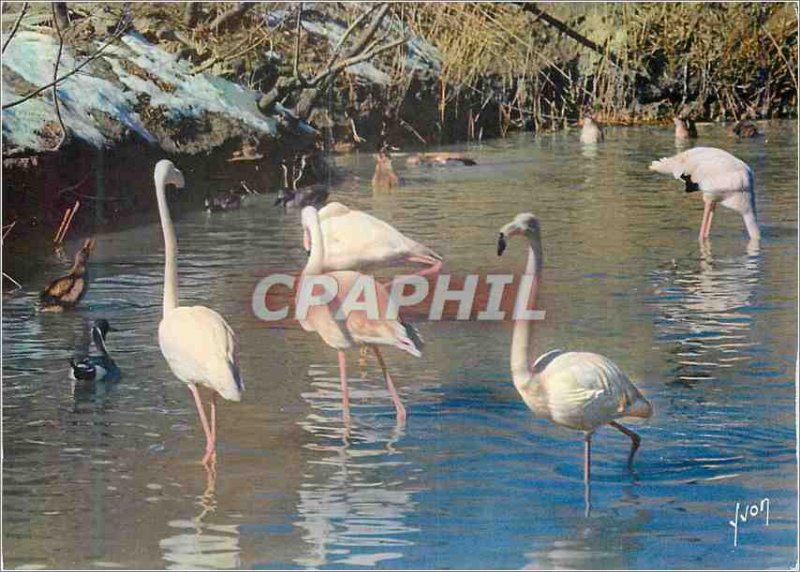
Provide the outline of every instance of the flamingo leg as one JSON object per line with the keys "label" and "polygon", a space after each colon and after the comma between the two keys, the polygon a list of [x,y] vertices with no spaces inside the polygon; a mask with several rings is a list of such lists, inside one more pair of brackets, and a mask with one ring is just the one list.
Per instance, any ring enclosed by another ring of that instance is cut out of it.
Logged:
{"label": "flamingo leg", "polygon": [[629,437],[632,441],[632,445],[628,460],[628,464],[629,468],[632,468],[634,457],[636,452],[639,448],[641,440],[640,435],[616,422],[612,421],[613,422],[608,423],[613,427]]}
{"label": "flamingo leg", "polygon": [[702,240],[706,237],[706,228],[709,223],[709,219],[711,211],[711,202],[704,199],[704,210],[700,230],[699,235],[699,239]]}
{"label": "flamingo leg", "polygon": [[216,419],[217,397],[217,393],[213,391],[212,395],[211,408],[211,431],[212,439],[216,444]]}
{"label": "flamingo leg", "polygon": [[706,239],[709,237],[712,223],[716,206],[716,202],[712,202],[710,206],[710,210],[708,216],[705,231],[703,238]]}
{"label": "flamingo leg", "polygon": [[349,405],[349,392],[346,373],[346,359],[343,351],[339,351],[338,354],[342,395],[342,400],[343,420],[346,425],[349,425],[350,420]]}
{"label": "flamingo leg", "polygon": [[383,372],[385,379],[395,407],[398,422],[403,423],[406,419],[406,411],[400,399],[389,373],[382,355],[377,346],[372,346],[373,352],[374,352]]}
{"label": "flamingo leg", "polygon": [[201,398],[196,384],[190,383],[188,386],[194,397],[200,419],[206,438],[206,453],[202,460],[203,465],[207,465],[213,456],[215,451],[215,443],[213,434],[210,429]]}
{"label": "flamingo leg", "polygon": [[585,511],[585,515],[587,518],[590,514],[591,506],[591,442],[592,433],[587,431],[584,436],[585,445],[584,452],[584,489]]}

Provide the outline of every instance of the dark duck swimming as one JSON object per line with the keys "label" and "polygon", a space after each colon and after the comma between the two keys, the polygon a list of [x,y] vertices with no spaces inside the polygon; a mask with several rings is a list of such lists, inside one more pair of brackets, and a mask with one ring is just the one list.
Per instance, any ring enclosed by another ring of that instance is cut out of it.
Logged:
{"label": "dark duck swimming", "polygon": [[89,257],[94,247],[94,240],[90,238],[85,240],[82,247],[76,252],[74,263],[69,273],[54,280],[40,293],[40,304],[42,311],[56,312],[74,308],[86,294],[89,282],[87,267]]}
{"label": "dark duck swimming", "polygon": [[99,319],[94,322],[91,331],[92,342],[97,353],[93,355],[88,355],[78,362],[74,358],[70,359],[70,378],[84,386],[96,381],[114,381],[120,378],[121,372],[108,351],[106,343],[106,338],[109,331],[115,331],[106,319]]}

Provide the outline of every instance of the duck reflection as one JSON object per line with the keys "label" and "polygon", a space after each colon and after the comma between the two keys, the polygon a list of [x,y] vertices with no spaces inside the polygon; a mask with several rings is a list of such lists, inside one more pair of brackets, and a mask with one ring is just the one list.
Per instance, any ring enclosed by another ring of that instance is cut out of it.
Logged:
{"label": "duck reflection", "polygon": [[[399,445],[404,435],[404,428],[391,415],[389,424],[373,417],[374,425],[367,424],[370,417],[360,412],[349,427],[342,427],[340,413],[336,410],[338,379],[335,372],[327,372],[323,366],[310,366],[313,391],[302,395],[314,410],[300,424],[313,438],[305,447],[316,454],[310,457],[298,489],[297,526],[305,531],[302,537],[308,549],[294,561],[298,565],[315,568],[328,564],[371,566],[401,558],[413,541],[408,537],[418,529],[407,526],[405,519],[415,510],[415,473]],[[354,395],[354,402],[385,403],[385,390],[372,380],[361,380]]]}
{"label": "duck reflection", "polygon": [[715,379],[726,368],[735,367],[738,362],[750,359],[752,353],[747,349],[753,345],[749,340],[753,317],[747,311],[755,288],[759,281],[759,268],[760,256],[757,246],[749,245],[746,254],[724,258],[714,258],[710,241],[700,242],[700,258],[697,268],[682,269],[673,261],[668,268],[660,270],[654,274],[655,290],[654,303],[659,309],[656,327],[660,339],[671,343],[670,357],[675,381],[690,387],[703,380]]}
{"label": "duck reflection", "polygon": [[216,464],[212,462],[205,466],[206,474],[206,487],[198,502],[200,511],[194,519],[178,519],[169,521],[167,526],[181,530],[178,534],[163,539],[158,543],[163,553],[162,558],[167,562],[166,569],[237,569],[241,567],[238,525],[212,524],[206,521],[217,511],[216,484],[217,477]]}

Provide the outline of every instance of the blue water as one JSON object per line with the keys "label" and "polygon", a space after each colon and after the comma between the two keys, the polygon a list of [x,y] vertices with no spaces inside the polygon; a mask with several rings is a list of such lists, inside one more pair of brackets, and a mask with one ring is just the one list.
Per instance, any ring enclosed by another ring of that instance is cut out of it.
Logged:
{"label": "blue water", "polygon": [[[648,172],[649,160],[676,152],[670,130],[657,128],[609,129],[606,143],[594,149],[581,148],[576,134],[525,135],[468,150],[480,164],[470,169],[407,169],[399,156],[394,164],[406,184],[392,194],[371,193],[371,155],[337,157],[342,180],[332,198],[375,214],[444,255],[448,272],[518,272],[524,263],[525,245],[513,241],[503,259],[495,256],[496,231],[521,210],[537,213],[542,223],[545,266],[540,305],[548,315],[534,330],[534,354],[557,348],[596,351],[616,361],[655,405],[655,417],[634,427],[643,440],[632,472],[625,467],[629,440],[612,429],[600,429],[593,440],[592,513],[585,517],[581,435],[534,418],[515,393],[509,374],[510,323],[418,322],[426,344],[423,358],[384,352],[410,417],[405,427],[396,426],[391,402],[375,360],[348,355],[353,424],[348,434],[342,425],[336,354],[318,338],[295,327],[266,327],[250,314],[250,292],[266,272],[301,269],[305,261],[297,213],[281,213],[265,198],[228,214],[183,213],[178,219],[182,302],[215,307],[239,331],[246,393],[241,404],[222,403],[219,420],[219,452],[215,474],[199,465],[204,442],[189,391],[171,375],[157,347],[163,248],[157,224],[100,236],[91,267],[93,283],[81,310],[60,315],[36,314],[33,305],[39,287],[65,267],[53,257],[32,260],[21,291],[3,296],[3,556],[6,567],[259,568],[787,568],[797,563],[795,369],[797,300],[797,131],[792,123],[764,124],[765,140],[736,142],[716,126],[700,126],[700,143],[725,147],[753,166],[764,238],[759,251],[749,250],[741,218],[718,208],[709,248],[695,241],[703,206],[698,196],[684,194],[679,183]],[[119,329],[108,340],[124,375],[119,385],[73,395],[65,362],[86,340],[86,323],[103,316]],[[740,524],[736,548],[730,521],[737,508],[770,500],[769,527],[763,514]],[[205,185],[186,172],[189,187]]]}

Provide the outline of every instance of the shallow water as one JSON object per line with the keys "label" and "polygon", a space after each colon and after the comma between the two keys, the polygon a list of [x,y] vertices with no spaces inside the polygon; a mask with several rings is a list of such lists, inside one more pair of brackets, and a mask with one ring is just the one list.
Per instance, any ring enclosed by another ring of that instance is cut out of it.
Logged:
{"label": "shallow water", "polygon": [[[525,260],[524,244],[512,241],[504,258],[495,257],[496,231],[519,211],[534,211],[541,220],[546,265],[540,305],[548,313],[533,337],[537,355],[554,347],[596,351],[614,359],[655,405],[655,417],[636,428],[644,440],[632,473],[625,468],[628,440],[612,429],[600,429],[593,441],[592,514],[584,516],[581,435],[534,418],[518,397],[508,374],[509,323],[443,322],[418,324],[427,343],[422,360],[387,350],[387,360],[409,412],[407,427],[396,427],[392,405],[374,359],[360,365],[357,351],[349,356],[353,425],[347,437],[342,426],[336,354],[318,338],[295,327],[267,328],[252,317],[249,292],[267,271],[300,269],[305,262],[297,213],[282,214],[264,199],[230,214],[181,213],[178,219],[182,303],[215,307],[240,332],[245,401],[221,406],[216,474],[199,465],[204,442],[189,391],[170,374],[157,346],[164,246],[157,224],[98,237],[91,288],[79,312],[37,315],[33,304],[39,287],[65,267],[55,259],[28,259],[24,290],[3,299],[3,553],[5,567],[122,568],[479,568],[785,568],[796,564],[795,420],[797,133],[793,123],[765,124],[766,140],[734,142],[717,127],[700,126],[701,143],[726,147],[754,167],[763,240],[759,252],[748,251],[742,221],[735,212],[718,209],[709,249],[702,251],[695,238],[703,208],[699,196],[683,194],[680,184],[647,171],[649,160],[676,152],[670,130],[654,128],[609,129],[605,145],[582,149],[576,133],[518,137],[469,149],[480,165],[461,169],[404,169],[400,157],[394,162],[406,185],[389,195],[369,191],[372,157],[362,154],[336,159],[345,179],[331,193],[336,200],[371,212],[442,253],[453,273],[520,270]],[[67,360],[86,340],[86,322],[103,316],[119,329],[108,338],[124,376],[118,384],[75,396],[67,376]],[[739,546],[733,546],[734,510],[770,498],[769,527],[762,515],[739,525]]]}

